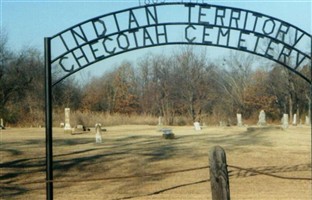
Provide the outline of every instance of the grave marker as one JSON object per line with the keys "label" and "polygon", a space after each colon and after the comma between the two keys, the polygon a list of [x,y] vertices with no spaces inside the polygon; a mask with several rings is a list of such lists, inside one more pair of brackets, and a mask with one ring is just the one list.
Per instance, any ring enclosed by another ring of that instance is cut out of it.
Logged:
{"label": "grave marker", "polygon": [[196,131],[200,131],[201,129],[200,123],[198,122],[194,122],[194,127]]}
{"label": "grave marker", "polygon": [[2,117],[0,120],[0,129],[5,129],[3,119]]}
{"label": "grave marker", "polygon": [[297,125],[297,115],[295,113],[293,116],[293,120],[292,125],[295,126]]}
{"label": "grave marker", "polygon": [[102,133],[101,125],[102,124],[99,123],[95,124],[95,129],[96,133],[95,138],[96,143],[102,143],[102,135],[101,131]]}
{"label": "grave marker", "polygon": [[158,126],[162,126],[163,125],[162,121],[162,117],[160,116],[159,115],[158,122]]}
{"label": "grave marker", "polygon": [[243,126],[242,119],[242,114],[238,113],[237,116],[237,126],[242,127]]}
{"label": "grave marker", "polygon": [[311,125],[311,124],[309,116],[305,116],[305,125],[309,125],[307,126]]}
{"label": "grave marker", "polygon": [[171,129],[168,129],[164,128],[160,130],[163,132],[163,133],[162,137],[166,139],[174,139],[175,137],[175,136]]}
{"label": "grave marker", "polygon": [[288,120],[288,114],[285,114],[284,112],[282,119],[282,126],[284,129],[288,128],[289,123],[288,122],[289,118]]}
{"label": "grave marker", "polygon": [[257,125],[260,126],[265,126],[266,124],[266,116],[264,110],[261,110],[259,114],[259,119]]}
{"label": "grave marker", "polygon": [[70,123],[70,108],[65,108],[65,121],[64,132],[66,133],[70,133],[71,135],[72,131]]}

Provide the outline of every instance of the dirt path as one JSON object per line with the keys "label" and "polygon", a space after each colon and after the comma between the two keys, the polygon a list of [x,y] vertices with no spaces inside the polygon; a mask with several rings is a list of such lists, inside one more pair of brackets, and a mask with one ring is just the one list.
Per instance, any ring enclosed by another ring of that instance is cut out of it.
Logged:
{"label": "dirt path", "polygon": [[[173,140],[165,140],[155,126],[118,126],[114,127],[107,127],[108,131],[103,134],[103,144],[95,144],[94,132],[78,135],[65,135],[61,129],[55,127],[53,139],[54,149],[54,193],[55,199],[151,199],[200,199],[211,199],[208,163],[208,149],[215,145],[220,145],[225,149],[229,166],[231,199],[311,199],[312,194],[311,167],[311,138],[310,127],[291,127],[286,130],[271,128],[250,130],[234,127],[225,128],[215,127],[206,127],[201,131],[195,132],[192,127],[171,127],[177,138]],[[45,129],[14,129],[1,130],[0,162],[0,199],[45,199]]]}

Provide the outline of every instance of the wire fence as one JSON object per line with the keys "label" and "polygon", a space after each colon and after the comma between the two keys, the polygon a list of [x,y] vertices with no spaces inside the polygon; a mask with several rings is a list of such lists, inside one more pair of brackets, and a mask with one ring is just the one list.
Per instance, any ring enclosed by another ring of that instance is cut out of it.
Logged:
{"label": "wire fence", "polygon": [[[291,177],[287,176],[277,175],[275,173],[289,172],[294,171],[302,171],[306,170],[307,171],[311,170],[311,164],[305,164],[307,165],[302,165],[300,170],[299,165],[296,165],[288,167],[283,168],[265,167],[261,167],[264,169],[259,170],[252,168],[244,168],[239,166],[231,165],[227,165],[229,169],[229,177],[246,177],[250,176],[263,175],[281,179],[293,180],[310,181],[312,180],[312,177]],[[134,175],[122,176],[107,177],[83,179],[56,179],[48,181],[44,180],[30,181],[19,183],[17,184],[22,185],[41,184],[50,182],[57,183],[78,183],[100,181],[121,180],[126,179],[139,178],[159,176],[188,172],[207,169],[211,166],[207,165],[205,166],[197,167],[170,171],[153,173],[147,174]],[[265,171],[272,171],[271,173]],[[12,183],[9,184],[12,185]]]}

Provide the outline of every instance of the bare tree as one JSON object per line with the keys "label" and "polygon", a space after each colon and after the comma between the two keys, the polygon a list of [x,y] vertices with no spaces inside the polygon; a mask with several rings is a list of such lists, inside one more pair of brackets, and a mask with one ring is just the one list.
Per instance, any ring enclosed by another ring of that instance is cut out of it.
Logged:
{"label": "bare tree", "polygon": [[221,70],[218,71],[218,75],[216,80],[223,89],[224,94],[232,101],[228,102],[232,108],[232,112],[245,112],[245,105],[244,101],[245,93],[247,87],[250,83],[252,81],[251,77],[252,71],[252,67],[254,63],[254,56],[245,54],[238,52],[231,52],[228,59],[224,57]]}

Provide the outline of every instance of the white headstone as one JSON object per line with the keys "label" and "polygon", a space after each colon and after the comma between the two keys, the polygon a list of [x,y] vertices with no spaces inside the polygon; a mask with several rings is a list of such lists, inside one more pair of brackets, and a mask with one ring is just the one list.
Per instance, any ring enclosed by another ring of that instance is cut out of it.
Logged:
{"label": "white headstone", "polygon": [[293,116],[293,120],[292,125],[296,126],[297,124],[297,115],[295,113]]}
{"label": "white headstone", "polygon": [[257,124],[259,126],[265,126],[266,124],[266,116],[264,110],[261,110],[259,116],[259,120]]}
{"label": "white headstone", "polygon": [[200,131],[201,129],[200,123],[198,122],[194,122],[194,127],[196,131]]}
{"label": "white headstone", "polygon": [[288,114],[283,114],[282,121],[282,126],[284,129],[288,128],[289,122],[288,123],[289,118],[288,120]]}
{"label": "white headstone", "polygon": [[0,122],[0,130],[5,129],[3,119],[1,117]]}
{"label": "white headstone", "polygon": [[79,124],[76,126],[76,130],[79,131],[84,131],[85,130],[83,125]]}
{"label": "white headstone", "polygon": [[242,119],[242,114],[238,113],[237,116],[237,126],[242,127],[243,126]]}
{"label": "white headstone", "polygon": [[309,116],[306,116],[305,119],[305,125],[311,125],[311,122]]}
{"label": "white headstone", "polygon": [[65,108],[65,122],[64,131],[67,132],[71,132],[72,128],[71,130],[70,119],[70,108]]}
{"label": "white headstone", "polygon": [[95,129],[96,133],[95,138],[96,143],[102,143],[102,136],[101,129],[101,125],[102,124],[98,123],[96,124],[95,125]]}
{"label": "white headstone", "polygon": [[163,125],[162,121],[162,117],[160,116],[159,115],[158,122],[158,126],[162,126]]}

